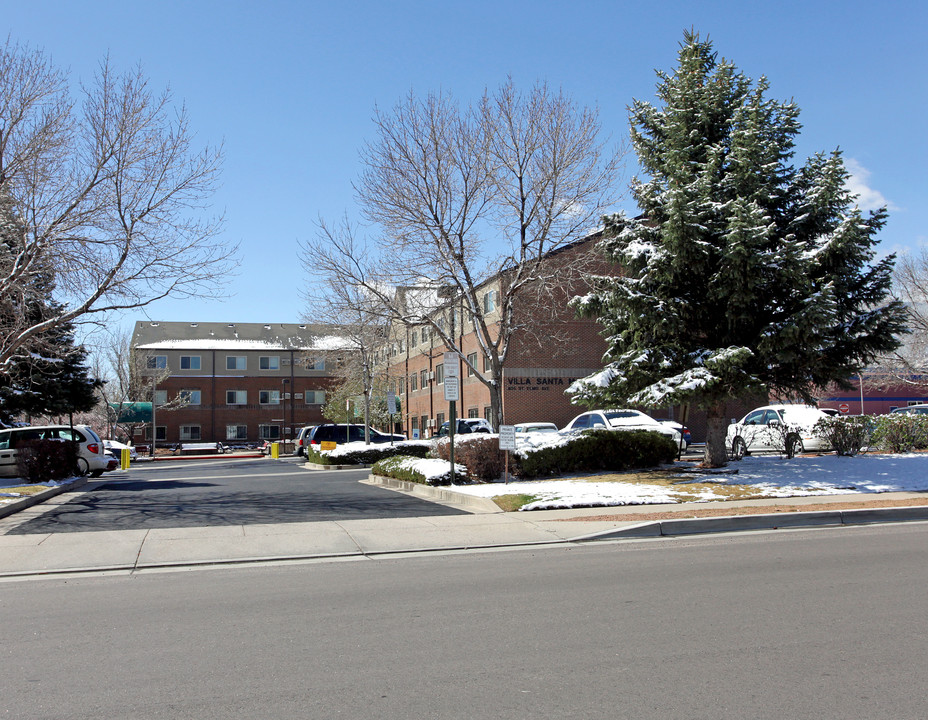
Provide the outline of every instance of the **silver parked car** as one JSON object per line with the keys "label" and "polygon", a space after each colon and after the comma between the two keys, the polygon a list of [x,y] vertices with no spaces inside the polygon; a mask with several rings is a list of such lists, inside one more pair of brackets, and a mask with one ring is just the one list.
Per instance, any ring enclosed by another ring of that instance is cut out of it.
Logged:
{"label": "silver parked car", "polygon": [[574,418],[561,432],[566,433],[588,429],[599,428],[614,430],[645,430],[657,432],[670,438],[679,446],[681,441],[681,433],[672,426],[659,422],[645,413],[631,409],[615,409],[613,410],[596,410],[583,413]]}

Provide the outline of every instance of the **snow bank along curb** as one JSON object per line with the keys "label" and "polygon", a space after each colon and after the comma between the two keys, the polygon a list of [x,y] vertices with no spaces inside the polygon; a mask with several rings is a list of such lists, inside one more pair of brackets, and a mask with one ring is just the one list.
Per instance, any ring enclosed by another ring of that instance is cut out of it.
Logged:
{"label": "snow bank along curb", "polygon": [[371,474],[367,479],[362,481],[372,485],[376,485],[414,495],[430,501],[461,506],[466,510],[473,513],[503,513],[501,509],[492,499],[458,493],[445,486],[434,486]]}
{"label": "snow bank along curb", "polygon": [[0,519],[25,509],[33,506],[58,495],[64,492],[79,489],[88,483],[87,478],[83,477],[55,486],[50,487],[43,491],[39,492],[0,506]]}
{"label": "snow bank along curb", "polygon": [[574,538],[570,541],[579,541],[621,538],[676,536],[706,533],[847,525],[858,525],[889,522],[918,521],[928,521],[928,506],[909,506],[894,508],[873,508],[846,510],[800,512],[786,512],[758,515],[738,515],[710,518],[685,518],[644,522]]}

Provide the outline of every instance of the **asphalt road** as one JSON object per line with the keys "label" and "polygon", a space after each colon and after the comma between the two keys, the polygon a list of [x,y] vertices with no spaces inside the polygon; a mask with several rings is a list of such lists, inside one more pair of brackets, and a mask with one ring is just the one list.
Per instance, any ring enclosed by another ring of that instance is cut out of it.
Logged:
{"label": "asphalt road", "polygon": [[307,471],[290,462],[263,460],[217,460],[161,463],[133,466],[127,473],[119,472],[100,478],[103,482],[69,502],[11,530],[9,534],[118,530],[278,523],[463,514],[458,510],[359,482],[369,474],[369,470],[325,471]]}
{"label": "asphalt road", "polygon": [[913,720],[928,717],[926,620],[928,523],[768,533],[403,558],[0,583],[4,611],[0,714],[21,719],[160,718],[420,718],[724,720],[891,718]]}

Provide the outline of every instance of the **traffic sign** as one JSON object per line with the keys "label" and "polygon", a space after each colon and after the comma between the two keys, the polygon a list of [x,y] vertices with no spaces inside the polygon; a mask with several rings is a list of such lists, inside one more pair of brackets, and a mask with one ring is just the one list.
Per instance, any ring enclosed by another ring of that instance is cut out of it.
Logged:
{"label": "traffic sign", "polygon": [[516,441],[515,426],[511,425],[502,425],[499,429],[499,448],[502,450],[516,450]]}
{"label": "traffic sign", "polygon": [[850,409],[848,404],[846,403],[841,403],[838,408],[839,412],[842,414],[848,414]]}
{"label": "traffic sign", "polygon": [[449,402],[454,401],[458,401],[460,398],[460,392],[459,379],[456,375],[451,377],[445,376],[444,381],[444,400]]}

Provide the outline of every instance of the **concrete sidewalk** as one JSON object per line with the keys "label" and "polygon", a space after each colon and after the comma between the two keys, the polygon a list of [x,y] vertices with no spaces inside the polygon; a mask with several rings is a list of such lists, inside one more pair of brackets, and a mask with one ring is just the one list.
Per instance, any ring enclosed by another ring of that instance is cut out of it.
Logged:
{"label": "concrete sidewalk", "polygon": [[[867,501],[894,501],[901,504],[925,497],[916,493],[891,493],[875,496],[836,496],[725,502],[731,513],[723,517],[689,518],[708,503],[614,507],[503,513],[486,501],[478,502],[445,488],[409,487],[390,483],[393,489],[466,509],[472,514],[400,519],[375,519],[297,523],[23,535],[5,533],[36,516],[70,500],[85,488],[72,489],[0,521],[0,578],[87,572],[135,572],[150,569],[312,559],[367,557],[396,553],[460,550],[538,544],[591,542],[596,540],[672,536],[700,533],[917,520],[928,520],[928,506],[867,508]],[[783,506],[796,507],[833,504],[835,509],[782,512]],[[755,508],[763,508],[763,514],[743,514]],[[851,498],[861,509],[847,509]],[[660,516],[641,520],[641,514]]]}

